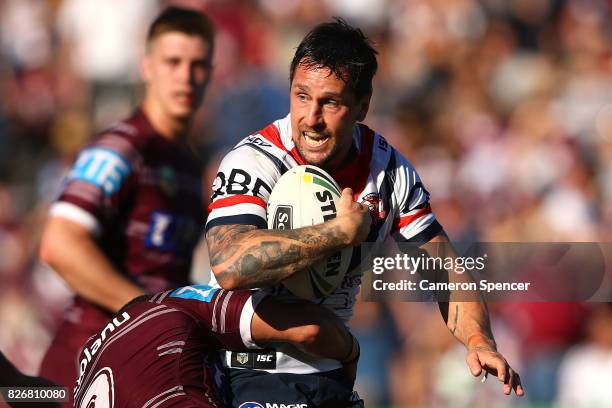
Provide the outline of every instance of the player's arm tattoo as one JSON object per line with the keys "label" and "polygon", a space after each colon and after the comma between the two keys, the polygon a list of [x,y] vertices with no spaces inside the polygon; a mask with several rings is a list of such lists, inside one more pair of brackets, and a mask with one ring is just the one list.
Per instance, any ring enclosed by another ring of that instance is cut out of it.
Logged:
{"label": "player's arm tattoo", "polygon": [[[441,294],[439,301],[439,307],[444,320],[453,335],[470,349],[486,349],[492,351],[496,351],[496,346],[490,325],[488,308],[479,290],[474,291],[449,291]],[[443,259],[457,257],[457,254],[446,234],[442,231],[439,235],[421,247],[431,256],[439,257]],[[435,281],[454,282],[472,282],[473,280],[469,273],[460,273],[452,269],[448,270],[444,269],[436,272]]]}
{"label": "player's arm tattoo", "polygon": [[454,335],[457,329],[457,325],[459,316],[459,305],[455,305],[455,313],[454,317],[453,322],[450,328],[451,333]]}
{"label": "player's arm tattoo", "polygon": [[250,225],[230,225],[216,226],[207,231],[206,238],[210,255],[211,266],[219,283],[226,289],[241,289],[267,286],[278,282],[294,273],[323,259],[344,248],[348,238],[337,223],[331,222],[293,230],[262,230]]}

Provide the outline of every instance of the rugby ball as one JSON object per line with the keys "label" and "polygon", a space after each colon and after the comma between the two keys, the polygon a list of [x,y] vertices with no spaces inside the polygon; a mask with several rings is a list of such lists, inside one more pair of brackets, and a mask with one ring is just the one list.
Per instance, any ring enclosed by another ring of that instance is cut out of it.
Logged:
{"label": "rugby ball", "polygon": [[[341,189],[333,178],[327,173],[318,167],[310,165],[306,165],[293,168],[283,174],[274,187],[268,202],[268,228],[280,230],[301,228],[322,223],[336,217],[336,206],[341,194]],[[326,297],[335,291],[342,281],[348,269],[351,259],[353,248],[349,247],[312,266],[297,272],[282,282],[285,287],[295,295],[302,298],[312,300]]]}

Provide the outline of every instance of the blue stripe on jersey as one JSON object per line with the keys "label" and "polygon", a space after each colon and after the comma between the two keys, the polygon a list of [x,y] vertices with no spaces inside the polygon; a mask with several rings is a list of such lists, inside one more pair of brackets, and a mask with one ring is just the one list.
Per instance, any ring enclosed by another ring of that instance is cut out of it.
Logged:
{"label": "blue stripe on jersey", "polygon": [[271,161],[274,166],[278,169],[281,174],[283,174],[288,171],[287,166],[278,158],[273,155],[262,148],[252,143],[246,143],[241,145],[231,150],[236,150],[237,148],[244,147],[249,147],[261,153]]}
{"label": "blue stripe on jersey", "polygon": [[200,284],[202,285],[195,285],[178,288],[169,295],[170,297],[174,297],[186,299],[191,299],[200,301],[205,302],[210,302],[215,294],[219,289],[206,285]]}
{"label": "blue stripe on jersey", "polygon": [[131,165],[124,157],[117,152],[111,149],[100,147],[93,147],[84,150],[80,153],[71,171],[68,176],[68,180],[78,180],[90,183],[101,189],[105,194],[109,196],[117,192],[126,178],[131,173]]}
{"label": "blue stripe on jersey", "polygon": [[253,214],[242,214],[238,215],[218,217],[211,220],[206,224],[205,230],[207,231],[214,226],[239,224],[240,225],[253,225],[260,229],[267,229],[267,221],[263,218],[257,215]]}
{"label": "blue stripe on jersey", "polygon": [[431,224],[427,226],[424,230],[410,238],[409,239],[403,238],[403,242],[415,243],[420,244],[424,244],[430,241],[436,236],[442,233],[443,229],[441,225],[440,225],[436,219]]}
{"label": "blue stripe on jersey", "polygon": [[425,200],[420,200],[422,205],[428,202],[430,195],[421,182],[415,182],[411,188],[407,199],[405,207],[400,210],[400,214],[406,213],[420,207],[418,205],[413,208],[409,207],[414,199],[416,194],[425,194]]}

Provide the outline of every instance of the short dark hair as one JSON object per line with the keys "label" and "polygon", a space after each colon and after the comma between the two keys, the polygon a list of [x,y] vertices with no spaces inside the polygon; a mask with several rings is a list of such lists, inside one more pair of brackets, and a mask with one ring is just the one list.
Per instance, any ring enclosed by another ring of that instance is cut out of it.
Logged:
{"label": "short dark hair", "polygon": [[147,36],[147,46],[160,35],[169,32],[179,32],[191,35],[196,35],[201,37],[209,43],[211,47],[214,45],[214,26],[210,18],[204,14],[192,9],[171,6],[166,8],[153,22],[150,27]]}
{"label": "short dark hair", "polygon": [[378,66],[376,57],[377,52],[373,47],[371,42],[360,29],[351,26],[341,18],[335,17],[333,22],[319,24],[307,34],[299,45],[290,66],[290,82],[292,82],[297,66],[303,65],[310,69],[321,68],[329,68],[333,74],[347,83],[358,98],[368,95],[372,93],[372,81]]}

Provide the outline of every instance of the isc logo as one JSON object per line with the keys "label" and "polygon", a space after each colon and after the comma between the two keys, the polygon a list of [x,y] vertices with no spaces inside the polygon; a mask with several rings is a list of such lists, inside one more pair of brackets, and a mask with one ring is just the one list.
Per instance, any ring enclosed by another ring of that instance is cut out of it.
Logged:
{"label": "isc logo", "polygon": [[272,362],[273,356],[274,355],[257,355],[257,357],[256,361],[261,362]]}

